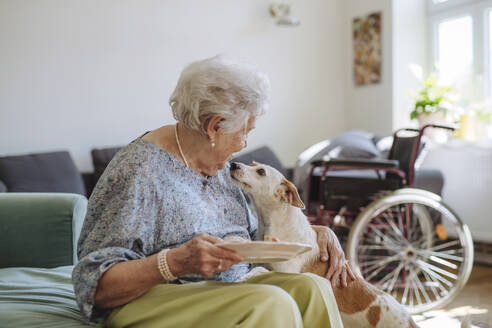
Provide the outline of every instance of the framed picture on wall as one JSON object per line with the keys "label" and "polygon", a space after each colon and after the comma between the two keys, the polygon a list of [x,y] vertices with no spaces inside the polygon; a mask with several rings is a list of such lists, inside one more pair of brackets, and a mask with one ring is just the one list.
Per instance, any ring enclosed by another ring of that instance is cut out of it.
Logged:
{"label": "framed picture on wall", "polygon": [[353,49],[353,55],[354,81],[356,86],[372,84],[376,84],[381,82],[382,48],[381,25],[382,12],[376,12],[363,17],[358,17],[354,18],[352,23]]}

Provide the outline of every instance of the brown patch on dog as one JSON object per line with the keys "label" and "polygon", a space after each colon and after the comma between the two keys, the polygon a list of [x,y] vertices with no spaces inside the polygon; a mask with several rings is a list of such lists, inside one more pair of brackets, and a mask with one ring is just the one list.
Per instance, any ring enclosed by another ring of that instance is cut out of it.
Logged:
{"label": "brown patch on dog", "polygon": [[366,315],[366,317],[371,325],[375,327],[379,321],[380,320],[381,312],[381,307],[379,306],[373,306],[371,307],[370,307]]}
{"label": "brown patch on dog", "polygon": [[285,189],[280,193],[282,200],[292,205],[293,206],[303,209],[305,208],[305,206],[301,199],[297,190],[297,189],[293,183],[284,178],[281,184]]}
{"label": "brown patch on dog", "polygon": [[329,266],[328,262],[323,262],[319,260],[317,261],[313,263],[306,263],[304,267],[301,269],[301,273],[306,272],[314,273],[315,274],[324,278],[328,270],[328,266]]}
{"label": "brown patch on dog", "polygon": [[412,318],[409,318],[409,327],[412,328],[419,328]]}
{"label": "brown patch on dog", "polygon": [[348,286],[344,288],[340,287],[334,287],[334,294],[340,311],[347,314],[351,314],[363,311],[369,307],[372,302],[376,299],[376,295],[371,289],[367,288],[365,283],[359,278],[355,278],[357,279],[348,284]]}
{"label": "brown patch on dog", "polygon": [[[351,314],[363,311],[369,307],[372,302],[376,299],[376,295],[382,293],[376,288],[368,284],[361,277],[357,277],[354,281],[347,279],[347,287],[344,288],[340,286],[340,282],[338,281],[333,289],[334,295],[336,299],[339,311],[347,314]],[[322,277],[325,277],[328,267],[328,262],[323,262],[319,260],[312,263],[307,263],[301,270],[301,272],[310,272],[318,275]]]}

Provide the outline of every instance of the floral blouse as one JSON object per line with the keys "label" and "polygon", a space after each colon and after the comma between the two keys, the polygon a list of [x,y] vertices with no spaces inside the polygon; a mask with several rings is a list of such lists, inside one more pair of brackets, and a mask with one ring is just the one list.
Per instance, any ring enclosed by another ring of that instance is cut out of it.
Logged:
{"label": "floral blouse", "polygon": [[[99,180],[89,200],[88,209],[78,243],[78,256],[79,260],[74,269],[72,275],[77,302],[85,319],[94,322],[101,321],[112,310],[100,310],[94,307],[94,297],[98,282],[104,272],[119,262],[140,259],[153,254],[164,248],[175,248],[201,233],[205,233],[222,238],[229,236],[237,236],[254,240],[258,225],[256,218],[251,214],[241,190],[231,183],[228,167],[219,171],[217,176],[205,178],[192,169],[186,167],[175,157],[151,142],[138,138],[117,153]],[[232,282],[248,272],[250,268],[248,263],[239,263],[228,270],[211,278],[218,281]],[[174,283],[184,283],[200,281],[206,279],[198,274],[181,277]]]}

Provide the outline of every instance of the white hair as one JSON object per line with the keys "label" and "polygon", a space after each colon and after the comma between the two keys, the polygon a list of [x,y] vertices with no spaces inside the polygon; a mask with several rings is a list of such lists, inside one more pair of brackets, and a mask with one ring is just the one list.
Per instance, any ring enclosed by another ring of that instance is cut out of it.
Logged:
{"label": "white hair", "polygon": [[268,106],[270,90],[270,84],[267,76],[250,66],[233,62],[221,56],[214,57],[191,63],[182,71],[176,87],[170,98],[169,102],[175,119],[190,128],[205,134],[208,122],[214,115],[218,115],[224,119],[219,126],[229,133],[237,131],[244,127],[251,116],[262,115]]}

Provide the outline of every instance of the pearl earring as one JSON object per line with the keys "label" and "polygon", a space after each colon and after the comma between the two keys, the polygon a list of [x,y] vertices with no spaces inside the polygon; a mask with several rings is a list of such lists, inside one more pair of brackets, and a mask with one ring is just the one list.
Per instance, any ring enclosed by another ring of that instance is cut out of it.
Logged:
{"label": "pearl earring", "polygon": [[215,142],[212,141],[211,143],[211,147],[214,148],[215,146]]}

